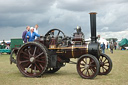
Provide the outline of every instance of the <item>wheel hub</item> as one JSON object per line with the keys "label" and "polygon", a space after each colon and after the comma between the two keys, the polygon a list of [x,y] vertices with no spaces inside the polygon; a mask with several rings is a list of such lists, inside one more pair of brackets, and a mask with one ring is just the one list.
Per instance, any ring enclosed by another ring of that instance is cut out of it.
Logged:
{"label": "wheel hub", "polygon": [[90,68],[89,67],[89,65],[87,64],[83,67],[86,69]]}
{"label": "wheel hub", "polygon": [[104,66],[104,63],[102,62],[99,63],[101,64],[99,65]]}
{"label": "wheel hub", "polygon": [[34,62],[35,58],[33,57],[31,57],[30,60],[30,62]]}

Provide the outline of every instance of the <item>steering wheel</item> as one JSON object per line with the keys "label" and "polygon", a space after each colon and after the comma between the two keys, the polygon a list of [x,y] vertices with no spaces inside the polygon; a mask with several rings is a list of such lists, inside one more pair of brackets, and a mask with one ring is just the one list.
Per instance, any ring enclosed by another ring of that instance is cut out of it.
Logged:
{"label": "steering wheel", "polygon": [[48,41],[49,45],[51,42],[52,38],[56,39],[55,40],[55,43],[58,43],[60,37],[62,39],[66,37],[65,35],[61,30],[57,29],[52,29],[48,31],[45,35],[45,40]]}

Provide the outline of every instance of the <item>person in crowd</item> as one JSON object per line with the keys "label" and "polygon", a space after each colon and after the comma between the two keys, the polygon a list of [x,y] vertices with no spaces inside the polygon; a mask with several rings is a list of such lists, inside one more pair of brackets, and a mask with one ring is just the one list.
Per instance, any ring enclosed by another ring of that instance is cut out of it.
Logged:
{"label": "person in crowd", "polygon": [[106,46],[107,48],[108,51],[108,41]]}
{"label": "person in crowd", "polygon": [[5,45],[5,41],[3,39],[3,42],[0,43],[3,45]]}
{"label": "person in crowd", "polygon": [[103,44],[101,44],[102,53],[105,53],[105,45],[103,41]]}
{"label": "person in crowd", "polygon": [[8,44],[5,49],[10,49],[10,46]]}
{"label": "person in crowd", "polygon": [[5,41],[3,39],[3,42],[1,42],[1,49],[5,49],[6,45]]}
{"label": "person in crowd", "polygon": [[27,26],[25,31],[24,31],[22,35],[22,40],[23,38],[24,43],[27,43],[27,40],[26,35],[29,30],[30,30],[30,26]]}
{"label": "person in crowd", "polygon": [[114,42],[114,47],[116,51],[117,44],[118,43]]}
{"label": "person in crowd", "polygon": [[26,37],[27,39],[28,37],[28,42],[30,42],[34,41],[36,36],[39,37],[41,36],[35,32],[34,33],[34,29],[35,28],[31,27],[29,32],[27,32]]}
{"label": "person in crowd", "polygon": [[38,26],[39,28],[38,24],[36,24],[34,30],[34,32],[38,34]]}
{"label": "person in crowd", "polygon": [[110,44],[110,52],[113,53],[113,47],[114,49],[112,42]]}
{"label": "person in crowd", "polygon": [[[36,24],[34,30],[34,32],[38,34],[38,26],[39,28],[38,24]],[[35,39],[37,38],[36,36]]]}

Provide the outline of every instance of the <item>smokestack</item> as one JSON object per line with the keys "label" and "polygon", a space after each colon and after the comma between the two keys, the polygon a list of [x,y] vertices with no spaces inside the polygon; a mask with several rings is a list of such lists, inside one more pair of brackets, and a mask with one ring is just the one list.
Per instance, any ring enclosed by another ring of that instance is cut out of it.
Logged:
{"label": "smokestack", "polygon": [[97,43],[95,42],[97,42],[96,31],[96,14],[98,13],[94,12],[90,12],[89,15],[90,13],[90,20],[91,32],[91,42]]}

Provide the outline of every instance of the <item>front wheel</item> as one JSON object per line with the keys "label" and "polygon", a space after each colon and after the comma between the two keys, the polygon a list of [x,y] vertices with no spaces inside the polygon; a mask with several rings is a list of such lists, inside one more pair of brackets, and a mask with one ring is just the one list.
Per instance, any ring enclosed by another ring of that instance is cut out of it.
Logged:
{"label": "front wheel", "polygon": [[99,60],[100,64],[100,68],[99,75],[107,75],[109,72],[110,74],[110,72],[112,69],[112,61],[109,56],[108,56],[105,54],[101,53]]}
{"label": "front wheel", "polygon": [[88,54],[84,54],[86,55],[83,55],[78,59],[77,64],[77,71],[79,75],[83,78],[88,79],[92,79],[96,77],[99,72],[99,62],[95,56]]}

